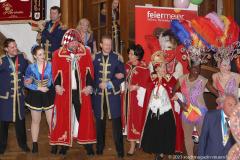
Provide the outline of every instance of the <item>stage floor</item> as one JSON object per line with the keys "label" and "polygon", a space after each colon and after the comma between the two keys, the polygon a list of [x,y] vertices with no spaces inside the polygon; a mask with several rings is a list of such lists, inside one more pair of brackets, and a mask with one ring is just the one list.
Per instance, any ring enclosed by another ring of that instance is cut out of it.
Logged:
{"label": "stage floor", "polygon": [[[63,157],[59,155],[52,155],[50,152],[50,148],[48,138],[48,130],[46,121],[45,114],[42,114],[42,118],[39,136],[39,153],[37,154],[32,154],[31,152],[27,153],[21,152],[20,148],[18,147],[16,138],[14,125],[12,123],[9,127],[8,145],[6,151],[4,155],[0,155],[0,160],[62,160],[60,159],[69,160],[113,160],[117,159],[115,149],[114,143],[112,138],[111,121],[107,121],[106,145],[103,156],[97,156],[97,155],[90,157],[87,156],[85,150],[83,146],[76,143],[74,143],[72,148],[70,148],[70,149],[65,157]],[[140,150],[136,150],[135,154],[133,156],[129,157],[125,156],[123,160],[153,160],[155,156],[145,153]],[[28,143],[28,144],[31,150],[32,147],[32,143],[30,131],[30,125],[31,117],[29,111],[26,116],[26,123]],[[124,138],[125,149],[125,153],[127,152],[129,147],[129,143],[126,140],[126,138]],[[95,150],[95,146],[94,144],[94,148]]]}

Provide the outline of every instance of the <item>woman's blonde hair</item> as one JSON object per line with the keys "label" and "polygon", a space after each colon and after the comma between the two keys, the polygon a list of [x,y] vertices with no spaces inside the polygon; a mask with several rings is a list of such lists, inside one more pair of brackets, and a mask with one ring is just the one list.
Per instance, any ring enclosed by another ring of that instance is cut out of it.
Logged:
{"label": "woman's blonde hair", "polygon": [[80,27],[81,23],[86,22],[88,23],[88,33],[92,34],[90,33],[94,32],[92,31],[90,22],[87,18],[84,18],[80,19],[76,28],[76,29],[81,30],[80,28],[82,27]]}

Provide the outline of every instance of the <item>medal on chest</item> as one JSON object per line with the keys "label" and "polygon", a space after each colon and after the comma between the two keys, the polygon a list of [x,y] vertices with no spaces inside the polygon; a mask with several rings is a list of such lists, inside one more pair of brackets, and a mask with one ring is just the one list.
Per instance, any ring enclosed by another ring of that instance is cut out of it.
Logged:
{"label": "medal on chest", "polygon": [[153,98],[155,99],[159,99],[159,89],[161,84],[160,83],[156,84],[156,86],[157,88],[155,93],[153,93]]}

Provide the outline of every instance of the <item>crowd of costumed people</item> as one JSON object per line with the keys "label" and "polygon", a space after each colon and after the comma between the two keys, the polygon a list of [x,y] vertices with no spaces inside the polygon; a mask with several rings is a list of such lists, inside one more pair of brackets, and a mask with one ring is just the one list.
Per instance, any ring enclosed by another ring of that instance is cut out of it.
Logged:
{"label": "crowd of costumed people", "polygon": [[[180,42],[184,47],[182,51],[183,56],[181,57],[186,60],[191,56],[191,58],[199,58],[199,55],[204,56],[208,59],[214,58],[217,63],[224,61],[230,64],[232,62],[236,63],[237,72],[240,72],[239,53],[240,55],[239,49],[240,45],[239,38],[239,27],[232,17],[222,15],[218,16],[216,12],[212,12],[204,16],[199,16],[191,20],[173,20],[171,23],[171,29],[174,34]],[[240,110],[237,106],[230,118],[231,124],[231,131],[237,143],[231,148],[228,154],[227,159],[236,160],[240,158],[240,145],[239,147],[240,139],[239,141],[240,134],[239,130]],[[236,81],[229,80],[229,84],[226,85],[222,92],[229,93],[237,95],[237,90],[239,83],[232,83]],[[197,111],[192,113],[194,117],[197,116]],[[238,75],[236,74],[235,76],[237,80]],[[214,75],[213,77],[213,84],[214,82]],[[185,57],[185,55],[189,55]]]}

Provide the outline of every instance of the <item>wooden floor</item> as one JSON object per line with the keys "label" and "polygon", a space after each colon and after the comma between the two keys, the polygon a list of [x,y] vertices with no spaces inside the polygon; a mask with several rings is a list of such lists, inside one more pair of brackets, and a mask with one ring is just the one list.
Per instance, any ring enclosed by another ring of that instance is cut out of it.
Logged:
{"label": "wooden floor", "polygon": [[[106,145],[103,156],[98,156],[88,157],[86,154],[84,147],[75,143],[74,143],[73,147],[69,150],[67,156],[63,157],[59,155],[52,155],[50,152],[50,147],[48,143],[48,130],[45,116],[46,115],[42,114],[42,120],[40,129],[39,140],[39,153],[34,155],[35,154],[21,152],[21,151],[17,144],[15,132],[15,128],[14,128],[13,124],[10,125],[9,130],[8,144],[7,149],[4,155],[0,155],[0,160],[62,160],[60,159],[69,160],[113,160],[117,159],[113,140],[112,139],[111,121],[107,122]],[[150,160],[154,159],[154,155],[147,154],[139,150],[137,150],[134,156],[129,157],[125,156],[123,160]],[[26,120],[27,136],[28,140],[28,144],[31,149],[32,145],[32,144],[30,132],[30,124],[31,120],[30,113],[27,113]],[[125,146],[125,154],[128,150],[129,145],[125,138],[124,140]]]}

